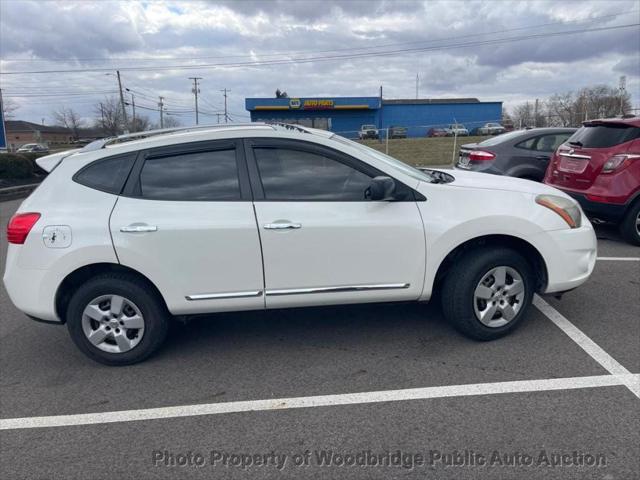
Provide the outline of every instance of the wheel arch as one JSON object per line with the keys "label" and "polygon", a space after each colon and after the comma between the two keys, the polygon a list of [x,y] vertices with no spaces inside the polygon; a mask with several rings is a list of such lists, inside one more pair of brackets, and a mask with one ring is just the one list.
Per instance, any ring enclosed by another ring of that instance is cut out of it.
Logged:
{"label": "wheel arch", "polygon": [[540,292],[545,290],[548,279],[548,271],[546,263],[542,255],[537,248],[527,241],[519,237],[505,234],[492,234],[475,237],[459,244],[452,249],[439,264],[434,280],[432,294],[439,289],[443,280],[456,260],[464,253],[472,249],[479,248],[484,248],[493,246],[510,248],[520,253],[531,266],[536,275],[536,291]]}
{"label": "wheel arch", "polygon": [[166,303],[160,291],[154,283],[144,275],[138,271],[129,267],[119,264],[104,262],[102,263],[89,264],[78,268],[67,275],[59,285],[55,297],[55,308],[56,314],[62,323],[66,323],[66,313],[69,301],[76,288],[84,282],[98,275],[106,273],[126,273],[134,276],[144,283],[157,294],[158,298],[162,299],[163,303],[166,309]]}

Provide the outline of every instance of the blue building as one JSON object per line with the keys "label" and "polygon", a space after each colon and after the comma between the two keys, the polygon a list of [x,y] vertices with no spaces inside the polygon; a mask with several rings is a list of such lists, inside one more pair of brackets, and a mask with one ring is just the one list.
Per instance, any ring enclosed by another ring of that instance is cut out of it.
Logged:
{"label": "blue building", "polygon": [[463,124],[469,131],[490,122],[500,122],[502,115],[502,102],[481,102],[475,98],[447,99],[382,99],[378,97],[309,97],[305,98],[245,98],[245,105],[250,114],[252,121],[293,123],[332,131],[348,137],[356,137],[362,125],[374,125],[381,130],[394,126],[406,127],[410,137],[425,136],[430,128],[444,127],[453,123]]}

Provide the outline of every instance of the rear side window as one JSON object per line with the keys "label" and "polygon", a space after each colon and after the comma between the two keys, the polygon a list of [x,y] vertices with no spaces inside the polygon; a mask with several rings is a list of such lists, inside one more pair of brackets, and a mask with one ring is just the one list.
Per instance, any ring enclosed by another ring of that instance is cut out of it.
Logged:
{"label": "rear side window", "polygon": [[550,134],[531,138],[523,142],[514,145],[518,148],[543,152],[553,152],[570,137],[570,133],[559,133],[557,134]]}
{"label": "rear side window", "polygon": [[610,124],[588,124],[579,129],[568,141],[584,148],[606,148],[621,144],[635,139],[640,138],[640,128],[629,125],[612,123]]}
{"label": "rear side window", "polygon": [[535,148],[537,151],[548,152],[553,152],[563,143],[569,138],[570,134],[565,132],[564,134],[560,134],[546,135],[539,138]]}
{"label": "rear side window", "polygon": [[103,159],[92,163],[78,172],[73,178],[76,182],[91,188],[118,195],[122,190],[135,160],[137,154],[132,154]]}
{"label": "rear side window", "polygon": [[235,149],[180,154],[147,159],[142,168],[139,181],[140,191],[140,196],[147,199],[182,201],[232,201],[240,199],[240,190]]}

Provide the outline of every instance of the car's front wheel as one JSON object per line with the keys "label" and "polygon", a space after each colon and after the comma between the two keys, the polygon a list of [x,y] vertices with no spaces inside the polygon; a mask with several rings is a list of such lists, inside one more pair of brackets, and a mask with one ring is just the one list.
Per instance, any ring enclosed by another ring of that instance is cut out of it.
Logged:
{"label": "car's front wheel", "polygon": [[107,365],[127,365],[142,361],[156,351],[162,344],[167,334],[169,313],[157,293],[148,285],[133,275],[112,273],[98,276],[82,284],[71,297],[66,316],[68,330],[74,342],[83,353],[94,360]]}
{"label": "car's front wheel", "polygon": [[491,340],[501,337],[515,329],[522,322],[531,303],[535,286],[533,271],[529,263],[517,252],[511,249],[486,247],[470,250],[460,257],[445,277],[442,292],[443,313],[456,329],[469,337],[480,340]]}

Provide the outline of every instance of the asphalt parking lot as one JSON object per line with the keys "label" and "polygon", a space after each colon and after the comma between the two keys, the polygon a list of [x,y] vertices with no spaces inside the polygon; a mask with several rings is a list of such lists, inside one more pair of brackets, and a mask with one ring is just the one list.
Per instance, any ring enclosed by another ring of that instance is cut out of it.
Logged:
{"label": "asphalt parking lot", "polygon": [[[12,306],[3,287],[0,291],[0,478],[78,479],[211,478],[559,478],[636,479],[640,472],[640,249],[621,242],[614,229],[598,228],[600,258],[590,282],[560,300],[545,298],[516,333],[495,342],[479,343],[463,338],[443,321],[438,307],[430,305],[374,305],[226,314],[197,319],[186,326],[175,326],[164,350],[144,364],[112,369],[89,361],[72,345],[65,328],[32,322]],[[4,226],[20,201],[0,202],[0,223]],[[3,271],[7,244],[3,229],[0,248]]]}

